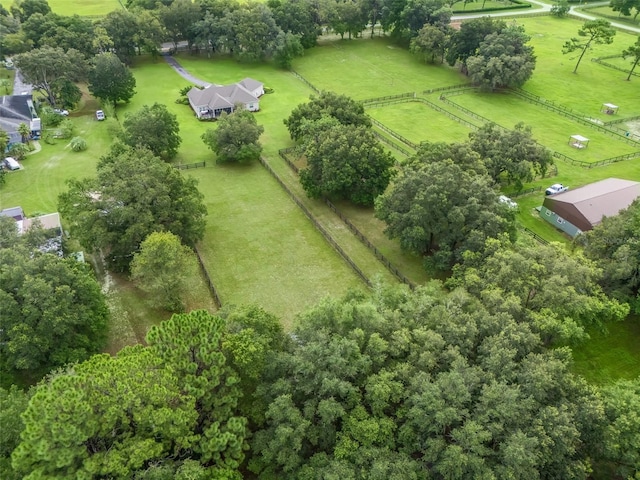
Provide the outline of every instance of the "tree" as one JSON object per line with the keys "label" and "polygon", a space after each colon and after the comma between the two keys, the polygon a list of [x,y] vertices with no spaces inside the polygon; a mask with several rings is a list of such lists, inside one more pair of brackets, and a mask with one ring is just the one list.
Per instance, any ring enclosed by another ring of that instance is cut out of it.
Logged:
{"label": "tree", "polygon": [[401,14],[401,18],[407,31],[409,38],[414,38],[425,25],[433,25],[442,29],[449,25],[452,11],[443,0],[408,0]]}
{"label": "tree", "polygon": [[376,217],[386,222],[385,234],[391,239],[398,238],[402,249],[424,257],[427,264],[441,270],[446,270],[462,259],[463,253],[468,250],[477,251],[483,248],[485,240],[506,232],[515,238],[514,212],[499,203],[490,177],[466,170],[449,159],[425,166],[417,171],[406,171],[389,191],[376,200]]}
{"label": "tree", "polygon": [[146,104],[140,109],[125,116],[123,123],[123,130],[120,137],[124,143],[132,147],[143,147],[148,149],[155,155],[165,159],[170,159],[176,156],[181,140],[179,133],[179,124],[176,115],[170,112],[164,104],[155,103],[150,107]]}
{"label": "tree", "polygon": [[114,107],[118,101],[123,101],[127,102],[134,96],[136,83],[135,78],[126,65],[122,63],[118,57],[111,53],[102,53],[95,56],[93,68],[90,71],[88,76],[89,84],[89,91],[97,98],[111,103]]}
{"label": "tree", "polygon": [[281,28],[283,32],[299,35],[301,45],[305,48],[310,48],[316,45],[316,41],[320,31],[319,18],[319,5],[309,0],[270,0],[266,3],[271,10],[276,24]]}
{"label": "tree", "polygon": [[99,22],[99,26],[103,27],[113,43],[113,49],[118,57],[124,62],[129,65],[136,52],[136,38],[140,31],[140,27],[135,14],[124,9],[118,9],[109,13]]}
{"label": "tree", "polygon": [[602,394],[607,422],[604,439],[605,450],[604,459],[615,464],[616,472],[621,478],[634,478],[640,474],[640,417],[637,413],[640,409],[640,376],[634,380],[621,380],[612,385],[603,388]]}
{"label": "tree", "polygon": [[410,42],[410,51],[423,57],[426,62],[435,63],[437,58],[441,64],[444,60],[444,56],[447,45],[450,40],[450,34],[442,29],[431,25],[425,25]]}
{"label": "tree", "polygon": [[9,142],[10,139],[8,134],[4,129],[0,129],[0,153],[3,154],[6,150],[8,146]]}
{"label": "tree", "polygon": [[350,97],[332,92],[322,91],[319,96],[311,96],[310,102],[298,105],[284,122],[288,129],[293,140],[301,140],[304,122],[318,120],[323,116],[328,116],[336,118],[343,125],[366,126],[371,126],[371,121],[365,113],[362,104],[353,100]]}
{"label": "tree", "polygon": [[288,32],[286,33],[280,32],[277,37],[275,43],[274,58],[275,64],[284,69],[290,69],[294,58],[302,56],[304,53],[304,49],[300,41],[299,36]]}
{"label": "tree", "polygon": [[50,105],[56,106],[58,99],[55,91],[57,82],[65,81],[74,82],[86,78],[87,64],[83,55],[75,49],[69,49],[66,53],[60,48],[45,46],[14,57],[14,63],[21,73],[25,81],[33,85],[35,89],[43,93]]}
{"label": "tree", "polygon": [[545,344],[560,343],[576,343],[587,338],[586,329],[592,327],[604,329],[607,322],[621,321],[629,314],[628,305],[609,299],[604,293],[599,284],[601,272],[594,263],[578,253],[570,255],[558,244],[546,245],[522,245],[514,250],[505,239],[489,239],[484,249],[464,254],[464,261],[455,267],[450,286],[462,286],[478,298],[482,298],[485,305],[492,312],[508,311],[517,321],[529,323],[531,329],[541,336]]}
{"label": "tree", "polygon": [[[613,11],[619,11],[621,15],[628,16],[633,15],[634,22],[640,12],[640,2],[637,0],[611,0],[610,5]],[[635,8],[635,13],[632,12]]]}
{"label": "tree", "polygon": [[581,234],[578,240],[584,247],[585,255],[598,263],[603,272],[601,283],[605,291],[616,298],[630,303],[636,312],[640,314],[640,201],[636,200],[631,206],[614,216],[603,218],[602,222],[592,230]]}
{"label": "tree", "polygon": [[18,127],[18,132],[21,136],[21,139],[22,143],[28,143],[29,140],[31,135],[31,130],[29,126],[25,123],[21,123]]}
{"label": "tree", "polygon": [[13,469],[11,465],[11,455],[13,451],[19,443],[20,435],[24,428],[24,423],[21,416],[27,407],[30,395],[12,385],[7,391],[0,386],[0,423],[3,427],[0,431],[0,478],[7,480],[18,480],[21,478]]}
{"label": "tree", "polygon": [[52,83],[52,92],[56,101],[56,105],[61,108],[68,109],[74,109],[82,97],[82,93],[79,87],[72,81],[66,78],[61,78]]}
{"label": "tree", "polygon": [[571,53],[577,50],[581,52],[575,67],[573,73],[577,73],[578,67],[584,55],[592,46],[592,44],[612,44],[616,31],[609,22],[603,19],[597,19],[595,20],[589,20],[585,22],[578,32],[579,37],[584,37],[585,41],[575,37],[565,43],[562,50],[563,54]]}
{"label": "tree", "polygon": [[523,26],[510,26],[498,33],[491,33],[482,41],[476,54],[467,58],[467,72],[471,80],[482,87],[493,90],[505,87],[520,87],[530,78],[535,68],[535,57],[532,47],[525,44],[531,38],[525,34]]}
{"label": "tree", "polygon": [[301,314],[289,348],[272,363],[258,395],[268,405],[265,424],[253,436],[250,468],[261,478],[425,479],[430,478],[587,478],[589,459],[600,445],[604,418],[601,403],[593,388],[570,372],[570,350],[542,350],[538,336],[505,314],[492,315],[461,289],[445,295],[437,283],[433,283],[411,292],[375,286],[371,297],[354,292],[337,301],[329,299]]}
{"label": "tree", "polygon": [[33,15],[37,13],[44,15],[46,15],[51,12],[51,9],[47,1],[48,0],[21,0],[19,3],[20,16],[20,20],[23,22],[29,19]]}
{"label": "tree", "polygon": [[228,53],[240,61],[257,62],[270,57],[273,52],[276,39],[280,31],[269,8],[264,4],[251,2],[246,7],[228,11],[217,23],[217,43],[218,49]]}
{"label": "tree", "polygon": [[487,16],[463,22],[459,30],[452,35],[451,42],[447,51],[446,57],[449,65],[454,66],[456,62],[460,62],[463,72],[466,72],[467,64],[467,59],[475,54],[487,35],[494,33],[499,33],[506,28],[506,23],[501,20],[497,20]]}
{"label": "tree", "polygon": [[553,4],[550,11],[552,15],[560,18],[564,17],[569,13],[570,9],[569,2],[566,0],[559,0]]}
{"label": "tree", "polygon": [[376,197],[385,191],[393,175],[394,158],[380,144],[368,127],[351,125],[344,126],[332,119],[328,126],[322,120],[316,123],[316,131],[305,136],[303,149],[307,162],[307,167],[300,171],[300,181],[308,196],[312,198],[330,197],[347,199],[358,205],[372,206]]}
{"label": "tree", "polygon": [[476,131],[469,134],[471,148],[481,156],[492,179],[496,182],[503,180],[509,183],[514,183],[517,189],[521,189],[524,181],[530,181],[536,176],[544,176],[548,168],[553,162],[552,153],[546,148],[535,141],[532,137],[531,127],[525,126],[521,121],[511,130],[505,130],[492,123],[485,124]]}
{"label": "tree", "polygon": [[[13,466],[28,479],[36,475],[51,478],[159,478],[153,474],[165,473],[165,478],[221,478],[237,480],[241,477],[238,471],[245,447],[246,419],[235,414],[239,394],[238,379],[226,362],[221,345],[224,321],[203,311],[195,311],[185,315],[174,315],[171,319],[152,329],[147,336],[148,346],[125,347],[116,357],[98,354],[89,360],[53,377],[38,387],[24,415],[25,426],[20,444],[13,454]],[[183,476],[188,470],[199,475]]]}
{"label": "tree", "polygon": [[629,81],[636,67],[640,61],[640,35],[636,42],[622,52],[623,60],[630,56],[632,60],[632,66],[629,72],[629,74],[626,80]]}
{"label": "tree", "polygon": [[216,155],[216,162],[227,162],[231,161],[244,162],[254,161],[259,159],[262,149],[259,138],[264,131],[262,126],[258,125],[254,115],[247,110],[238,109],[231,114],[222,116],[218,122],[218,128],[207,130],[201,137],[203,141]]}
{"label": "tree", "polygon": [[163,25],[174,44],[174,48],[177,48],[179,40],[187,40],[190,47],[193,42],[192,28],[194,24],[202,19],[203,14],[199,3],[195,3],[188,0],[175,0],[167,6],[162,6],[159,10],[159,15]]}
{"label": "tree", "polygon": [[131,276],[134,282],[143,290],[149,294],[152,305],[174,312],[184,311],[184,298],[192,284],[191,279],[198,276],[197,265],[194,253],[187,247],[182,244],[177,236],[169,232],[153,232],[141,243],[139,252],[134,254],[131,264]]}
{"label": "tree", "polygon": [[29,381],[34,381],[53,369],[72,362],[82,361],[101,349],[105,339],[108,311],[99,285],[86,266],[78,263],[75,259],[64,259],[52,254],[41,253],[37,248],[25,244],[26,239],[22,238],[15,245],[4,238],[0,254],[0,295],[4,313],[0,317],[0,333],[2,340],[0,344],[0,371],[4,375]]}
{"label": "tree", "polygon": [[112,267],[119,271],[126,271],[134,253],[138,251],[141,243],[151,233],[157,231],[171,232],[179,237],[185,245],[192,246],[204,236],[206,209],[203,203],[203,195],[197,190],[197,180],[182,176],[178,170],[163,162],[146,150],[136,149],[116,144],[108,156],[102,158],[98,166],[96,179],[72,180],[68,182],[69,190],[59,196],[59,210],[65,218],[70,219],[70,228],[74,235],[87,250],[94,251],[104,250]]}

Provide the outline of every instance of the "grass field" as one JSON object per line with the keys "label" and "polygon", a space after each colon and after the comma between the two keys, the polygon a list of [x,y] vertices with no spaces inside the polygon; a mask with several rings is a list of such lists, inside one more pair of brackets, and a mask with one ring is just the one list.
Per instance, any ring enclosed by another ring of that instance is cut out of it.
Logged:
{"label": "grass field", "polygon": [[617,23],[625,24],[633,26],[640,26],[640,15],[634,19],[633,16],[625,16],[620,14],[620,12],[615,11],[608,5],[603,6],[582,8],[581,11],[588,14],[596,16],[604,16],[607,20],[616,22]]}
{"label": "grass field", "polygon": [[591,339],[582,345],[573,348],[574,365],[572,370],[582,375],[592,383],[601,384],[608,384],[620,379],[634,379],[640,375],[640,327],[640,316],[630,316],[625,321],[608,325],[608,334],[597,331],[589,331]]}
{"label": "grass field", "polygon": [[463,142],[468,140],[469,128],[443,114],[436,111],[421,103],[415,102],[410,102],[366,109],[369,115],[414,143],[419,143],[423,141],[438,142]]}
{"label": "grass field", "polygon": [[49,5],[54,13],[67,16],[77,15],[84,16],[103,16],[112,11],[123,8],[118,0],[48,0]]}
{"label": "grass field", "polygon": [[447,67],[426,65],[408,51],[397,46],[389,38],[360,39],[335,41],[321,45],[306,52],[304,57],[295,60],[293,65],[294,69],[320,90],[330,90],[348,95],[357,100],[399,93],[422,91],[427,89],[463,83],[467,81],[457,70]]}

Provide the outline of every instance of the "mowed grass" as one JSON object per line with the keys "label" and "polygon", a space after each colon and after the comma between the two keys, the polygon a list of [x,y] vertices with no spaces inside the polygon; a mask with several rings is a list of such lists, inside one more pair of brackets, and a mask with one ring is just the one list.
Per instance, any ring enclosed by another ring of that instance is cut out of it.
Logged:
{"label": "mowed grass", "polygon": [[[215,123],[197,121],[189,107],[173,103],[179,89],[188,83],[161,60],[155,63],[147,60],[134,68],[138,93],[129,106],[119,110],[119,115],[161,99],[179,118],[183,142],[177,160],[182,163],[208,161],[207,167],[184,172],[199,180],[199,188],[204,195],[209,214],[206,234],[199,247],[207,268],[224,304],[258,304],[280,317],[285,328],[290,328],[297,313],[328,295],[340,295],[352,287],[360,288],[364,285],[344,261],[329,245],[280,186],[261,165],[216,165],[213,154],[199,137],[207,128],[215,128]],[[282,121],[293,107],[307,98],[308,89],[290,74],[266,65],[247,66],[229,60],[181,57],[180,62],[192,75],[214,83],[236,82],[249,75],[275,89],[275,93],[262,97],[261,110],[256,116],[259,123],[264,125],[265,131],[262,141],[269,145],[271,153],[288,144],[288,135]]]}
{"label": "mowed grass", "polygon": [[67,16],[77,15],[84,16],[103,16],[115,10],[122,9],[122,5],[116,0],[49,0],[48,3],[54,13]]}
{"label": "mowed grass", "polygon": [[[578,160],[593,163],[604,159],[640,151],[640,143],[633,145],[599,131],[592,127],[575,122],[571,119],[548,110],[538,105],[530,103],[515,95],[506,93],[486,93],[469,91],[463,94],[450,97],[449,100],[476,113],[486,117],[504,127],[511,129],[519,122],[532,127],[533,137],[540,143],[553,150]],[[570,136],[577,134],[582,135],[590,140],[587,148],[577,149],[568,144]]]}
{"label": "mowed grass", "polygon": [[640,374],[640,317],[632,315],[622,322],[613,323],[607,325],[608,332],[590,331],[591,339],[573,349],[573,355],[574,361],[573,370],[584,377],[592,383],[604,385],[609,384],[619,379],[636,379]]}
{"label": "mowed grass", "polygon": [[419,143],[423,141],[436,142],[463,142],[467,140],[471,129],[441,113],[436,111],[421,103],[415,102],[408,102],[367,109],[367,114],[385,125],[414,143]]}
{"label": "mowed grass", "polygon": [[637,35],[618,30],[611,45],[596,45],[585,54],[576,74],[572,73],[578,58],[579,51],[564,55],[562,49],[563,44],[572,37],[578,37],[577,33],[584,22],[576,19],[568,18],[561,19],[549,16],[543,17],[521,17],[513,20],[525,27],[526,32],[531,38],[530,44],[534,47],[537,58],[536,68],[532,77],[523,87],[527,91],[575,110],[591,118],[597,118],[603,121],[610,121],[612,117],[600,112],[603,103],[611,103],[620,106],[619,115],[625,118],[640,115],[640,79],[634,77],[630,82],[626,81],[627,74],[591,61],[592,58],[619,54],[637,40]]}
{"label": "mowed grass", "polygon": [[422,91],[433,88],[464,83],[468,80],[455,69],[445,66],[435,66],[427,65],[416,56],[395,44],[388,38],[369,38],[365,34],[365,38],[327,42],[305,52],[305,56],[295,60],[293,65],[294,69],[317,88],[321,90],[328,90],[348,95],[357,100],[408,92]]}

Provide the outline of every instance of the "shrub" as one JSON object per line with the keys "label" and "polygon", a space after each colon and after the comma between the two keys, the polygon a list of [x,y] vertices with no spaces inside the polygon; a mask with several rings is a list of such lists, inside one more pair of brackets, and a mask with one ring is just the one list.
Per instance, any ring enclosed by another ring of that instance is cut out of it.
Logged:
{"label": "shrub", "polygon": [[72,138],[69,145],[73,151],[78,152],[83,151],[87,149],[87,145],[86,140],[81,137],[77,136],[77,137]]}
{"label": "shrub", "polygon": [[55,113],[50,106],[46,105],[41,108],[39,113],[43,126],[49,128],[56,127],[60,125],[64,119],[62,115]]}
{"label": "shrub", "polygon": [[29,148],[26,144],[19,143],[15,144],[12,144],[10,148],[8,154],[12,157],[19,161],[23,160],[29,152]]}
{"label": "shrub", "polygon": [[267,94],[274,93],[274,89],[270,87],[264,86],[263,89],[265,94]]}
{"label": "shrub", "polygon": [[55,138],[68,139],[72,138],[74,133],[75,127],[73,123],[68,119],[64,119],[60,124],[58,129],[56,131]]}

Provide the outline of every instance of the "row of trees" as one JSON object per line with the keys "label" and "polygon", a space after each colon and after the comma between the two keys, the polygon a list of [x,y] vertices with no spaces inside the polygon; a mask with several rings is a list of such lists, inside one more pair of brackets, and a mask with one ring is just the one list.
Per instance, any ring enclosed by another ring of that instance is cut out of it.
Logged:
{"label": "row of trees", "polygon": [[[276,318],[255,307],[226,310],[214,316],[202,311],[178,315],[149,331],[146,346],[127,347],[114,358],[101,354],[49,377],[29,393],[0,390],[0,416],[4,426],[0,440],[0,474],[7,479],[94,477],[149,479],[242,478],[252,473],[260,478],[422,479],[433,478],[586,478],[594,470],[614,468],[625,477],[640,472],[640,457],[637,442],[640,381],[623,381],[599,390],[570,372],[570,351],[566,348],[545,349],[538,323],[520,315],[517,305],[533,313],[535,309],[515,300],[521,292],[505,283],[511,294],[466,292],[479,284],[468,265],[455,279],[459,284],[448,294],[437,281],[413,291],[376,285],[370,295],[352,292],[341,299],[327,299],[302,314],[292,335],[284,335]],[[501,272],[523,287],[535,268],[521,274],[519,254],[506,247],[488,243],[486,255],[509,259]],[[582,265],[570,259],[560,276],[568,288],[586,287],[585,300],[594,290],[593,277],[572,276]],[[550,286],[541,292],[556,320],[572,314]],[[554,258],[565,263],[557,249]],[[500,278],[485,288],[494,289]]]}

